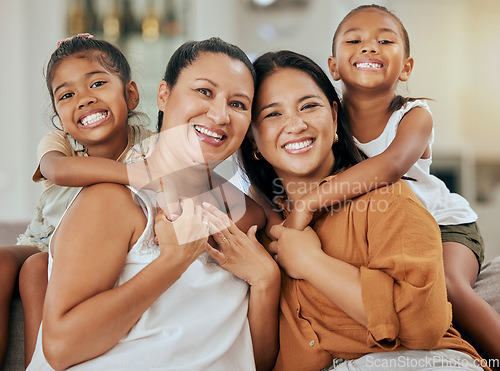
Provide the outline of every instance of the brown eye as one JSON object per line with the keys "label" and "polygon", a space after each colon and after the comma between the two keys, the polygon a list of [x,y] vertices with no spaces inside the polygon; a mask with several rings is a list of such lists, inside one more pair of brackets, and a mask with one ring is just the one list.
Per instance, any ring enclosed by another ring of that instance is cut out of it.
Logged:
{"label": "brown eye", "polygon": [[314,103],[313,103],[309,103],[305,105],[302,108],[302,110],[313,108],[317,107],[319,105]]}
{"label": "brown eye", "polygon": [[59,101],[67,99],[75,95],[73,94],[75,93],[67,93],[63,95],[59,98]]}
{"label": "brown eye", "polygon": [[198,88],[200,89],[195,89],[199,92],[204,95],[211,98],[212,94],[211,90],[204,88]]}
{"label": "brown eye", "polygon": [[281,114],[277,112],[273,112],[268,114],[263,118],[265,118],[276,117],[281,115]]}
{"label": "brown eye", "polygon": [[237,101],[230,103],[231,107],[237,108],[239,109],[246,110],[246,107],[244,103]]}
{"label": "brown eye", "polygon": [[103,81],[99,81],[94,83],[91,85],[91,88],[93,88],[101,86],[105,84],[107,82]]}

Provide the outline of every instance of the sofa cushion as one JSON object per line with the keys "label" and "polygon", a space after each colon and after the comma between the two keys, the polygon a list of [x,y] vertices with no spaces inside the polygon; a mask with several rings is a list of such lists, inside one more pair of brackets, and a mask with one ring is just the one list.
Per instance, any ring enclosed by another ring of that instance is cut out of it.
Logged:
{"label": "sofa cushion", "polygon": [[24,370],[24,323],[22,303],[19,297],[16,298],[11,301],[11,308],[9,328],[9,338],[6,357],[4,363],[3,370],[14,371],[20,371]]}
{"label": "sofa cushion", "polygon": [[500,314],[500,256],[497,256],[492,260],[484,264],[478,277],[475,285],[474,290]]}

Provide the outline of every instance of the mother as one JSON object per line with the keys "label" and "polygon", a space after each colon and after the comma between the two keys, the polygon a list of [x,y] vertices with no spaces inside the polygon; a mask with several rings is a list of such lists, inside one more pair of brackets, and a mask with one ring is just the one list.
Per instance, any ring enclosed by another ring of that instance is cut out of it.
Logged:
{"label": "mother", "polygon": [[[273,260],[249,232],[249,237],[231,227],[238,240],[248,248],[242,250],[215,235],[222,252],[216,251],[207,244],[208,222],[203,220],[201,204],[207,202],[220,206],[231,201],[223,191],[213,192],[211,170],[239,147],[248,128],[254,88],[253,67],[241,49],[216,38],[203,41],[184,43],[172,56],[158,92],[161,130],[154,153],[148,158],[152,173],[168,174],[181,195],[191,197],[182,201],[182,215],[170,224],[161,212],[155,219],[159,246],[153,242],[156,206],[155,192],[138,192],[116,184],[100,184],[85,188],[69,207],[52,240],[50,278],[45,303],[43,321],[35,353],[29,368],[36,370],[53,368],[98,369],[222,370],[227,369],[250,370],[269,367],[275,356],[276,346],[279,271]],[[230,265],[224,263],[235,251],[246,259]],[[228,270],[209,262],[204,251],[216,257]],[[255,216],[248,215],[251,224],[257,224]]]}
{"label": "mother", "polygon": [[[451,308],[446,296],[439,230],[433,218],[422,206],[408,187],[402,181],[380,188],[315,216],[310,227],[300,231],[276,225],[269,232],[278,240],[268,245],[286,274],[282,281],[280,309],[280,348],[275,370],[319,370],[323,368],[360,369],[383,367],[390,369],[424,365],[427,360],[434,362],[431,367],[454,364],[469,369],[479,369],[472,358],[481,359],[475,351],[451,326]],[[243,142],[241,154],[245,168],[252,184],[278,208],[285,217],[300,197],[324,180],[361,160],[361,155],[354,146],[334,89],[325,73],[310,59],[289,51],[264,54],[253,63],[258,77],[250,136]],[[389,363],[403,359],[406,363]]]}

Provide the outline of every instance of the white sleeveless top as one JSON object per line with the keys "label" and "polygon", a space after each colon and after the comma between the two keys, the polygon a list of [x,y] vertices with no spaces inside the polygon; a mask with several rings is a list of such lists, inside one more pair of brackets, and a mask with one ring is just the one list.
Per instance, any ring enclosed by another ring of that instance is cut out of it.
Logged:
{"label": "white sleeveless top", "polygon": [[[204,252],[184,273],[181,278],[160,296],[132,328],[111,350],[96,358],[74,366],[70,370],[170,370],[174,371],[191,370],[255,370],[252,343],[247,315],[248,309],[248,284],[214,263],[209,261]],[[124,267],[115,286],[119,286],[133,277],[159,255],[159,247],[154,243],[155,193],[146,191],[139,192],[132,190],[148,218],[147,225],[141,237],[128,253]],[[44,358],[41,345],[42,325],[37,340],[36,349],[28,370],[52,370]],[[49,277],[53,258],[49,255]]]}
{"label": "white sleeveless top", "polygon": [[[418,181],[406,180],[407,183],[426,208],[433,216],[439,225],[454,225],[475,222],[477,219],[477,215],[472,209],[466,199],[455,193],[451,193],[443,181],[430,173],[430,168],[432,161],[432,154],[426,159],[420,158],[409,170],[405,175]],[[355,144],[369,157],[378,155],[385,151],[394,139],[400,122],[405,114],[415,107],[421,107],[431,112],[425,101],[417,100],[406,104],[400,109],[392,114],[383,132],[378,138],[366,143],[361,143],[354,137]],[[434,131],[433,129],[429,142],[429,148],[432,144],[434,139]]]}

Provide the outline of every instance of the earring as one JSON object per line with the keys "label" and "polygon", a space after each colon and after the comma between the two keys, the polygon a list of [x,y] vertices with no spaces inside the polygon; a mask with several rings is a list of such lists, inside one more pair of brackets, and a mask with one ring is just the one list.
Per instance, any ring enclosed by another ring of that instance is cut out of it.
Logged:
{"label": "earring", "polygon": [[252,156],[256,161],[260,161],[263,158],[262,155],[258,149],[254,149],[252,152]]}
{"label": "earring", "polygon": [[339,138],[337,133],[335,133],[334,138],[333,144],[334,142],[334,144],[338,142]]}

